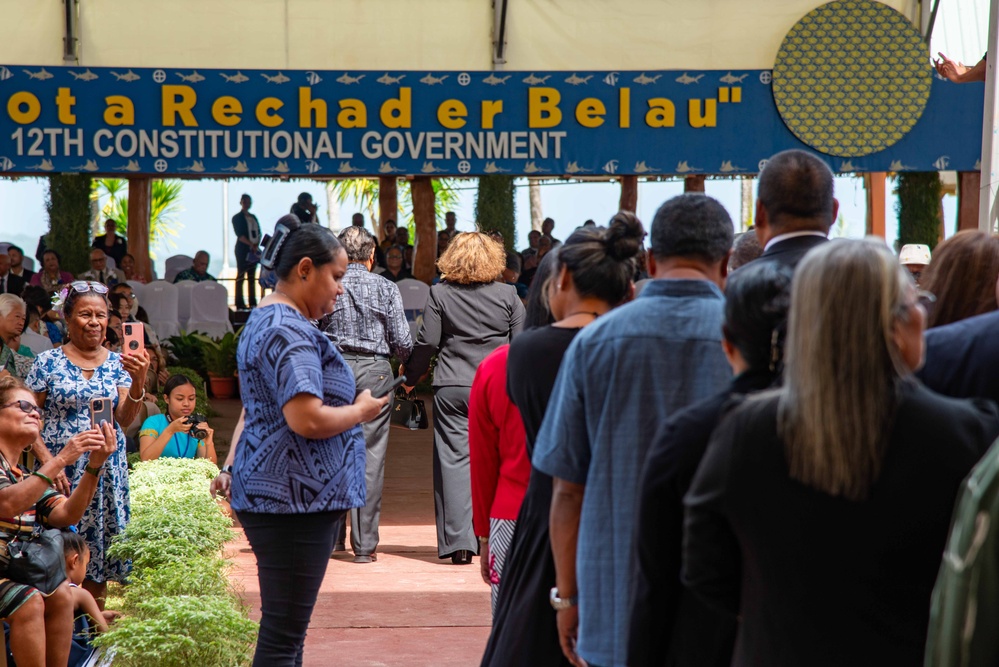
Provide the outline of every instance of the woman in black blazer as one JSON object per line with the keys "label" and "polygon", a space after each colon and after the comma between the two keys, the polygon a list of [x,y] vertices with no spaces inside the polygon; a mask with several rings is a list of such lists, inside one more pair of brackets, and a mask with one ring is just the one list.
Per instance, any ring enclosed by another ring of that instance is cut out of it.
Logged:
{"label": "woman in black blazer", "polygon": [[523,327],[524,307],[513,286],[498,282],[506,264],[504,247],[485,234],[474,232],[457,235],[437,262],[444,279],[431,288],[420,331],[410,359],[401,371],[415,384],[428,369],[433,355],[438,355],[433,374],[434,398],[434,493],[439,559],[451,558],[454,564],[469,564],[479,548],[472,527],[472,514],[468,435],[468,400],[476,369],[481,361],[500,345],[507,344]]}
{"label": "woman in black blazer", "polygon": [[707,602],[741,617],[732,664],[782,667],[922,665],[930,597],[946,539],[951,512],[960,483],[999,432],[999,415],[990,404],[944,398],[926,389],[911,376],[922,360],[926,314],[912,281],[883,244],[869,241],[838,241],[813,250],[798,267],[793,288],[783,389],[748,398],[718,426],[684,503],[687,507],[682,582]]}

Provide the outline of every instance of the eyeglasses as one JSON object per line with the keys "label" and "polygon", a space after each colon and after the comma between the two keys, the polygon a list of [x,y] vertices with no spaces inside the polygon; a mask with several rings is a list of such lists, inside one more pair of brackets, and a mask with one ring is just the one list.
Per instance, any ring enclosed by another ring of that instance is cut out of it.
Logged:
{"label": "eyeglasses", "polygon": [[917,290],[917,302],[925,308],[931,305],[936,302],[937,298],[934,294],[928,291],[924,290]]}
{"label": "eyeglasses", "polygon": [[5,404],[0,407],[0,409],[6,409],[10,407],[17,406],[20,410],[26,414],[29,414],[33,411],[37,413],[40,418],[43,414],[41,408],[27,400],[22,399]]}
{"label": "eyeglasses", "polygon": [[98,294],[107,294],[109,290],[107,286],[102,283],[91,281],[76,281],[71,284],[71,289],[77,293],[84,293],[90,291],[92,291]]}

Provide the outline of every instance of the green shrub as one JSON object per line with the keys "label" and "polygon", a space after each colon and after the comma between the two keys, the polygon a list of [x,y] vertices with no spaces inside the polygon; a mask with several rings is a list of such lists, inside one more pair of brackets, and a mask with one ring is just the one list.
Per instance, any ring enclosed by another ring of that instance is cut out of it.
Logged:
{"label": "green shrub", "polygon": [[[171,485],[183,482],[194,481],[211,481],[218,473],[218,467],[206,459],[181,459],[161,458],[151,461],[143,462],[137,465],[130,476],[130,484],[135,491],[144,486]],[[205,493],[207,498],[207,483]]]}
{"label": "green shrub", "polygon": [[49,190],[46,200],[46,208],[49,219],[49,231],[46,236],[47,248],[55,250],[61,255],[61,270],[75,274],[89,270],[91,201],[91,177],[81,174],[51,174],[49,178]]}
{"label": "green shrub", "polygon": [[94,644],[114,651],[114,666],[119,667],[228,667],[248,664],[251,658],[258,624],[246,618],[225,597],[203,596],[165,596],[137,602],[135,615],[125,617],[116,622],[110,631],[98,637]]}
{"label": "green shrub", "polygon": [[196,374],[203,378],[207,378],[201,344],[194,333],[182,331],[179,335],[169,337],[165,342],[169,355],[170,366],[176,366],[194,370]]}
{"label": "green shrub", "polygon": [[941,238],[941,203],[942,187],[939,174],[935,172],[903,172],[898,175],[897,200],[895,208],[898,218],[898,230],[897,249],[906,244],[927,244],[932,250]]}
{"label": "green shrub", "polygon": [[147,600],[159,596],[209,596],[224,597],[233,595],[233,590],[228,578],[229,565],[225,560],[214,557],[195,557],[188,560],[170,563],[157,568],[146,570],[133,577],[129,584],[127,595],[128,599],[138,601]]}

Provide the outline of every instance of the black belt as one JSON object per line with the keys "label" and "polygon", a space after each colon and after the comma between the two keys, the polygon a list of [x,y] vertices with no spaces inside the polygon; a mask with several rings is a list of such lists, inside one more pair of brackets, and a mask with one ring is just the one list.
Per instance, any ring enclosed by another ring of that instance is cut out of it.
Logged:
{"label": "black belt", "polygon": [[390,356],[386,355],[373,353],[349,351],[343,351],[341,355],[345,358],[352,357],[356,358],[371,359],[388,360]]}

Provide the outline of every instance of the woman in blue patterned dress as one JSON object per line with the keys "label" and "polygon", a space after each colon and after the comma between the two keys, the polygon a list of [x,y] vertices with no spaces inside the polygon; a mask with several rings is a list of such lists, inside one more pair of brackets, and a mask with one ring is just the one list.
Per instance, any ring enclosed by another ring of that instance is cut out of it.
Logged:
{"label": "woman in blue patterned dress", "polygon": [[[103,284],[78,280],[64,290],[63,309],[69,341],[60,348],[43,352],[37,357],[25,383],[35,394],[37,403],[44,411],[41,439],[32,450],[43,465],[73,436],[91,428],[89,402],[95,398],[111,398],[115,407],[117,449],[108,459],[98,480],[97,490],[78,527],[91,550],[91,559],[83,586],[94,595],[103,610],[107,581],[124,581],[131,567],[128,562],[111,559],[106,555],[112,538],[124,530],[130,514],[125,441],[121,424],[130,424],[137,415],[145,394],[143,387],[150,361],[145,351],[140,355],[120,355],[103,348],[108,317],[107,289]],[[58,489],[67,496],[86,472],[86,461],[82,459],[55,478]]]}
{"label": "woman in blue patterned dress", "polygon": [[360,424],[377,416],[389,397],[374,399],[368,389],[357,394],[353,372],[326,336],[310,322],[332,312],[347,266],[347,255],[332,231],[315,224],[301,224],[296,216],[281,217],[260,263],[278,276],[277,286],[252,313],[240,336],[237,358],[244,411],[244,426],[236,447],[232,476],[231,502],[257,560],[262,612],[254,667],[276,667],[302,664],[305,635],[333,547],[337,524],[347,510],[365,505],[365,444]]}

